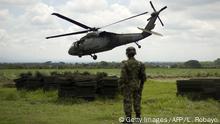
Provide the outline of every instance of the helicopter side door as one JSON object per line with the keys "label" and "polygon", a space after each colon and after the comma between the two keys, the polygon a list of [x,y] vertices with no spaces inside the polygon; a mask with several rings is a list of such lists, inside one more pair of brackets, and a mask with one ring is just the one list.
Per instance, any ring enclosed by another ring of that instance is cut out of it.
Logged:
{"label": "helicopter side door", "polygon": [[85,39],[85,42],[83,43],[84,49],[84,51],[87,51],[92,53],[95,52],[93,53],[98,52],[100,52],[106,49],[108,45],[109,41],[110,40],[106,37],[93,37]]}

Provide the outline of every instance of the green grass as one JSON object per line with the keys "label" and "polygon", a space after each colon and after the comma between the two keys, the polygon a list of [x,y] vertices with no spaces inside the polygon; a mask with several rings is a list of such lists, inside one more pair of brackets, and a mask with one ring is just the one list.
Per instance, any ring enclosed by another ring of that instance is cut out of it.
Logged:
{"label": "green grass", "polygon": [[[64,124],[68,123],[79,124],[118,124],[118,118],[123,116],[122,100],[122,96],[118,96],[116,99],[108,100],[99,98],[91,103],[83,100],[73,99],[58,99],[57,95],[57,91],[43,92],[43,90],[38,90],[33,92],[23,91],[18,91],[14,88],[5,88],[0,86],[0,124],[58,124],[62,123]],[[216,118],[220,121],[220,102],[211,99],[198,101],[192,101],[184,97],[176,96],[176,91],[175,78],[198,77],[219,77],[220,73],[220,69],[166,69],[157,68],[153,69],[146,69],[147,74],[153,78],[160,78],[158,79],[148,80],[145,84],[142,101],[142,112],[144,117],[196,117],[194,116]],[[13,79],[18,78],[19,74],[28,71],[34,72],[39,71],[48,74],[53,71],[65,72],[66,71],[73,71],[77,70],[81,72],[87,71],[93,73],[104,71],[111,75],[120,75],[120,69],[31,69],[27,70],[23,69],[0,69],[0,84],[7,82],[12,82]]]}
{"label": "green grass", "polygon": [[[14,88],[0,88],[0,123],[3,124],[40,124],[58,124],[62,123],[64,124],[68,123],[79,124],[119,124],[118,119],[119,117],[123,116],[122,97],[120,96],[113,100],[107,100],[99,98],[93,102],[89,102],[82,100],[70,99],[72,100],[64,99],[57,99],[57,91],[43,92],[42,90],[38,90],[33,92],[22,91],[18,91]],[[142,112],[144,117],[194,117],[196,116],[201,117],[205,117],[218,118],[220,121],[220,103],[212,99],[199,101],[191,101],[184,97],[176,96],[176,87],[174,81],[165,81],[151,80],[146,82],[143,93],[142,106]]]}

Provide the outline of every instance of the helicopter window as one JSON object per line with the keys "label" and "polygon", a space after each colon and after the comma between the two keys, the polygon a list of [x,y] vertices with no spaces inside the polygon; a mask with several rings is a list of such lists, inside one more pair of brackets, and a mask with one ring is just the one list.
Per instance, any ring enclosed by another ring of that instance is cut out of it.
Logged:
{"label": "helicopter window", "polygon": [[77,42],[75,42],[74,44],[75,48],[77,46]]}
{"label": "helicopter window", "polygon": [[74,47],[78,47],[77,48],[83,44],[83,42],[82,41],[85,41],[84,40],[80,41],[78,41],[74,43]]}

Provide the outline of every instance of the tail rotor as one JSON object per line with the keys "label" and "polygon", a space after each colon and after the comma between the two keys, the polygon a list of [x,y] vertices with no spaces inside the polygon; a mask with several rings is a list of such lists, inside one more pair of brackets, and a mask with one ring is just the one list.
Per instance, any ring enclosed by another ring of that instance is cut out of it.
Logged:
{"label": "tail rotor", "polygon": [[150,0],[150,4],[154,11],[155,12],[151,14],[153,15],[149,18],[148,17],[148,22],[153,16],[157,16],[162,26],[164,26],[164,24],[160,18],[159,16],[160,12],[161,12],[167,8],[167,6],[166,6],[162,8],[158,11],[156,10],[152,2]]}

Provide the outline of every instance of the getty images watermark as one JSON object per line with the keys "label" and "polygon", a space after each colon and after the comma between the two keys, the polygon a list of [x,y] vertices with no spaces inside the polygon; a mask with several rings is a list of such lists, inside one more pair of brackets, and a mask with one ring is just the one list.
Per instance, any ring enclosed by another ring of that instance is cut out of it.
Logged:
{"label": "getty images watermark", "polygon": [[151,117],[135,118],[129,118],[119,117],[119,122],[124,122],[124,121],[128,122],[137,123],[208,123],[213,124],[218,123],[220,122],[218,118],[202,117]]}

